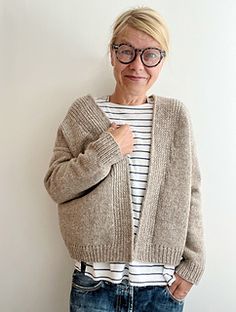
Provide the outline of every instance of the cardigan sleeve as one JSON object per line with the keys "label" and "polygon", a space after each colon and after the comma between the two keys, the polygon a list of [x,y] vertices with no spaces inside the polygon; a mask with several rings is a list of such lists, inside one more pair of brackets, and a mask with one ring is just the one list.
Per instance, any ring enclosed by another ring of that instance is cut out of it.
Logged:
{"label": "cardigan sleeve", "polygon": [[81,196],[89,189],[97,184],[107,176],[110,170],[112,165],[122,159],[122,155],[120,151],[119,146],[109,132],[105,131],[94,141],[89,143],[84,151],[80,153],[77,157],[74,157],[72,152],[70,149],[69,139],[61,124],[58,130],[52,157],[49,166],[49,168],[44,179],[44,184],[49,194],[54,201],[59,204]]}
{"label": "cardigan sleeve", "polygon": [[201,176],[199,164],[197,156],[196,145],[193,133],[191,120],[190,120],[188,112],[185,107],[186,120],[188,120],[187,125],[188,123],[189,130],[191,149],[191,159],[192,163],[191,170],[191,192],[190,207],[188,223],[186,241],[183,254],[183,258],[179,265],[177,266],[176,271],[181,277],[194,284],[198,283],[203,273],[205,264],[205,254],[203,238],[203,222],[202,218],[201,195]]}

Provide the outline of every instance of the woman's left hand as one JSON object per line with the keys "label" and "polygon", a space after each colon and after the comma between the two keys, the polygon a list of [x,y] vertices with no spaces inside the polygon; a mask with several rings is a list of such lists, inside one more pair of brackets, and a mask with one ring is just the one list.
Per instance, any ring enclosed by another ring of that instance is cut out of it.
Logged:
{"label": "woman's left hand", "polygon": [[174,282],[169,288],[170,291],[174,297],[181,300],[185,298],[188,293],[193,285],[193,284],[187,281],[181,277],[177,274],[175,273],[176,280]]}

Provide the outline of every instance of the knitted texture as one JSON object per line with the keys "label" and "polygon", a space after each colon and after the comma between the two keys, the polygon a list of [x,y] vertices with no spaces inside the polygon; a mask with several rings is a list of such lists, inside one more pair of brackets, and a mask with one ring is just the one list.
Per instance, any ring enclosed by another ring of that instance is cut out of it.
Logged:
{"label": "knitted texture", "polygon": [[150,163],[146,194],[144,198],[138,233],[134,244],[132,220],[131,193],[129,178],[128,156],[122,156],[118,145],[111,134],[107,130],[111,124],[109,120],[101,109],[97,105],[92,97],[88,95],[76,100],[70,108],[65,118],[59,127],[52,158],[44,181],[46,189],[54,201],[58,203],[60,227],[63,238],[72,258],[79,261],[98,262],[108,262],[117,261],[128,262],[135,261],[152,262],[175,265],[177,273],[185,279],[193,283],[198,283],[204,270],[204,251],[201,207],[200,184],[201,180],[195,145],[188,111],[182,103],[175,99],[153,96],[154,100],[152,134]]}

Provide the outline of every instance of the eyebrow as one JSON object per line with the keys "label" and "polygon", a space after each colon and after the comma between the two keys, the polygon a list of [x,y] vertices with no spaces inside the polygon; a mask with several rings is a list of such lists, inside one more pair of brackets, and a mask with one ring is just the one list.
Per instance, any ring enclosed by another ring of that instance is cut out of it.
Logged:
{"label": "eyebrow", "polygon": [[[124,39],[125,40],[118,40],[121,42],[118,44],[126,44],[130,45],[135,48],[133,44],[131,44],[128,40]],[[161,49],[161,47],[159,46],[150,46],[146,47],[147,48],[154,48]],[[144,49],[145,49],[145,48],[141,48]]]}
{"label": "eyebrow", "polygon": [[156,49],[161,50],[161,48],[160,47],[152,46],[148,46],[144,48],[139,49],[141,48],[136,48],[131,44],[130,43],[121,41],[118,45],[122,45],[122,44],[130,46],[137,50],[141,50],[152,49]]}

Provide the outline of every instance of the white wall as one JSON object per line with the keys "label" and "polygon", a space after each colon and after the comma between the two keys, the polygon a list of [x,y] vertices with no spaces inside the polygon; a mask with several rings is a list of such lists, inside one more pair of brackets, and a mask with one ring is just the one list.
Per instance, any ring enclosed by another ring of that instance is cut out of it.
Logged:
{"label": "white wall", "polygon": [[236,64],[235,19],[236,1],[201,0],[117,1],[101,0],[97,1],[61,0],[2,0],[0,9],[1,64],[0,75],[2,89],[1,93],[0,112],[1,159],[0,168],[1,175],[0,260],[0,311],[5,312],[64,312],[68,310],[68,299],[73,263],[70,259],[59,232],[56,207],[47,194],[43,185],[43,178],[47,169],[53,146],[57,128],[68,108],[76,97],[89,93],[99,95],[111,93],[114,84],[107,54],[107,47],[112,23],[117,15],[125,9],[142,4],[146,4],[160,11],[169,24],[172,40],[172,53],[158,81],[152,91],[160,95],[175,97],[184,101],[191,113],[202,171],[204,220],[207,252],[207,266],[205,274],[199,286],[193,288],[186,301],[185,312],[235,312],[235,265],[236,261],[235,246],[235,213],[236,105],[235,86]]}

